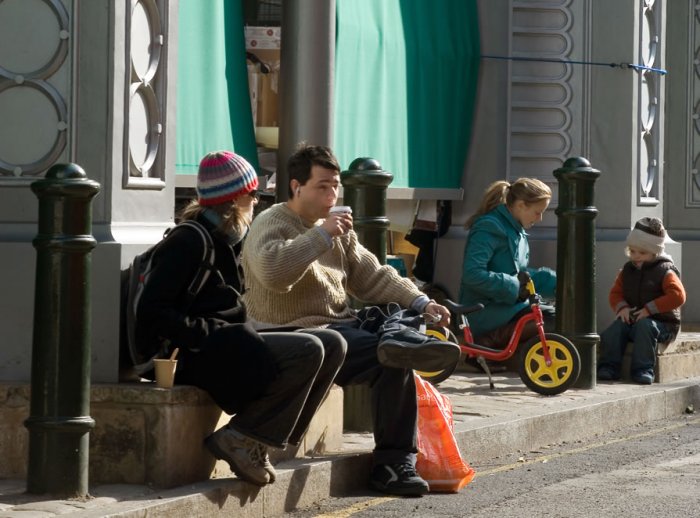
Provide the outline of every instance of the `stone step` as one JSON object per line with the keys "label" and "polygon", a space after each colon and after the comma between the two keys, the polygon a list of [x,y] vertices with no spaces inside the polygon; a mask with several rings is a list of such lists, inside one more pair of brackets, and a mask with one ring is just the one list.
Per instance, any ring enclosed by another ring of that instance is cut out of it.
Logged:
{"label": "stone step", "polygon": [[[690,331],[683,330],[678,336],[675,341],[662,349],[660,348],[657,358],[657,381],[663,383],[688,378],[700,376],[700,332]],[[688,327],[684,325],[684,330]]]}
{"label": "stone step", "polygon": [[[678,380],[700,376],[700,332],[686,331],[687,327],[684,323],[683,328],[674,341],[668,344],[659,344],[655,374],[655,381],[660,384]],[[630,380],[631,344],[626,349],[621,371],[622,379]]]}
{"label": "stone step", "polygon": [[[90,413],[97,425],[90,434],[90,481],[103,484],[142,484],[163,488],[183,485],[219,476],[230,476],[228,465],[221,461],[216,461],[202,446],[203,439],[214,430],[226,423],[229,419],[204,391],[190,386],[176,386],[172,389],[161,389],[150,383],[122,383],[118,384],[94,384],[91,388]],[[29,415],[30,403],[30,385],[0,381],[0,478],[26,478],[28,452],[28,433],[23,423]],[[301,445],[281,452],[271,450],[274,462],[297,457],[314,456],[330,451],[337,451],[342,447],[343,395],[341,388],[333,387],[329,395],[315,416]]]}
{"label": "stone step", "polygon": [[667,344],[659,344],[658,353],[659,356],[663,355],[680,354],[691,353],[696,351],[700,351],[700,332],[694,332],[688,331],[684,328],[678,335],[675,340]]}
{"label": "stone step", "polygon": [[[624,383],[602,384],[592,389],[572,389],[558,396],[543,397],[527,389],[515,374],[501,373],[495,377],[496,389],[490,391],[485,375],[455,375],[440,385],[440,391],[449,397],[453,405],[455,433],[463,458],[475,468],[478,476],[487,476],[490,468],[563,442],[572,444],[615,430],[687,414],[700,406],[699,378],[662,385],[643,387]],[[234,478],[214,479],[167,490],[127,485],[91,486],[89,499],[54,500],[44,495],[36,496],[25,494],[25,480],[0,480],[0,516],[36,516],[71,515],[70,509],[76,509],[75,516],[125,518],[143,517],[154,518],[216,517],[257,518],[279,517],[299,509],[307,509],[299,515],[318,515],[318,502],[329,498],[376,494],[367,490],[367,481],[371,466],[372,434],[346,434],[342,453],[317,459],[296,459],[277,464],[278,481],[261,489]],[[478,479],[461,492],[467,499],[483,492],[482,479]],[[433,495],[423,504],[435,507],[445,496]],[[346,509],[326,516],[349,516]],[[690,424],[697,422],[697,417],[687,415]],[[439,514],[431,507],[424,515]]]}

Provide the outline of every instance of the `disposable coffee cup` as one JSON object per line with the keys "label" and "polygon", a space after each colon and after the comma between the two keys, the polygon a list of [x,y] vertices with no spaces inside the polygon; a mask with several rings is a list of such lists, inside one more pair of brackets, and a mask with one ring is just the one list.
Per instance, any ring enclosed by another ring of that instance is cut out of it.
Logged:
{"label": "disposable coffee cup", "polygon": [[172,388],[174,384],[174,378],[177,364],[177,360],[163,359],[154,359],[156,386],[160,388]]}
{"label": "disposable coffee cup", "polygon": [[352,210],[350,206],[347,206],[342,205],[338,206],[335,206],[331,208],[329,212],[332,213],[343,213],[352,214]]}

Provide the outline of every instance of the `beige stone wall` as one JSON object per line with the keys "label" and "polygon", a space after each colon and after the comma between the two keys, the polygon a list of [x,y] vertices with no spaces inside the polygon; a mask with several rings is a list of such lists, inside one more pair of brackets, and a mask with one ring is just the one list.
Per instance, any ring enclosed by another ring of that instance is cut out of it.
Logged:
{"label": "beige stone wall", "polygon": [[[230,417],[221,411],[204,391],[188,386],[176,386],[173,390],[155,388],[151,383],[123,383],[119,384],[95,384],[91,390],[90,413],[96,424],[89,436],[89,479],[91,483],[149,484],[159,487],[174,487],[213,477],[232,477],[228,464],[214,459],[203,447],[203,438],[228,422]],[[0,459],[0,478],[26,478],[28,447],[28,432],[23,423],[30,413],[30,390],[28,384],[0,383]],[[300,446],[283,451],[271,450],[271,458],[274,463],[296,457],[315,456],[340,451],[342,445],[343,397],[341,387],[333,387],[327,398],[315,416]]]}

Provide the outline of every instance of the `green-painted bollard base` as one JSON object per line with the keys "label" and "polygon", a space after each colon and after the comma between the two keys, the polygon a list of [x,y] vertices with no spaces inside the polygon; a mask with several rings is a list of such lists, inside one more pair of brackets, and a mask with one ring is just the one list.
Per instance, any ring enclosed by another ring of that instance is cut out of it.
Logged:
{"label": "green-painted bollard base", "polygon": [[579,353],[581,364],[581,371],[577,381],[574,385],[575,388],[586,389],[594,389],[596,386],[596,347],[599,340],[598,335],[582,335],[569,337],[575,345]]}
{"label": "green-painted bollard base", "polygon": [[83,434],[67,433],[48,433],[44,430],[35,432],[30,429],[30,439],[32,446],[29,452],[29,473],[27,477],[27,492],[31,494],[49,494],[53,496],[65,498],[83,497],[88,494],[89,446],[89,435],[87,431]]}
{"label": "green-painted bollard base", "polygon": [[371,410],[372,406],[371,399],[371,388],[364,385],[355,385],[342,388],[344,392],[343,419],[343,429],[348,431],[363,432],[373,431]]}

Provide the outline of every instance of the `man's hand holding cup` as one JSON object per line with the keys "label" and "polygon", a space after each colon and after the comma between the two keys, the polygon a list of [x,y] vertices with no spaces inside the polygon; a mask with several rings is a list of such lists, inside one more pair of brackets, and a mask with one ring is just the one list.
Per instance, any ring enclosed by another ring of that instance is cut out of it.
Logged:
{"label": "man's hand holding cup", "polygon": [[321,226],[333,237],[344,235],[350,231],[353,227],[352,210],[350,206],[335,206],[330,209],[329,214]]}

